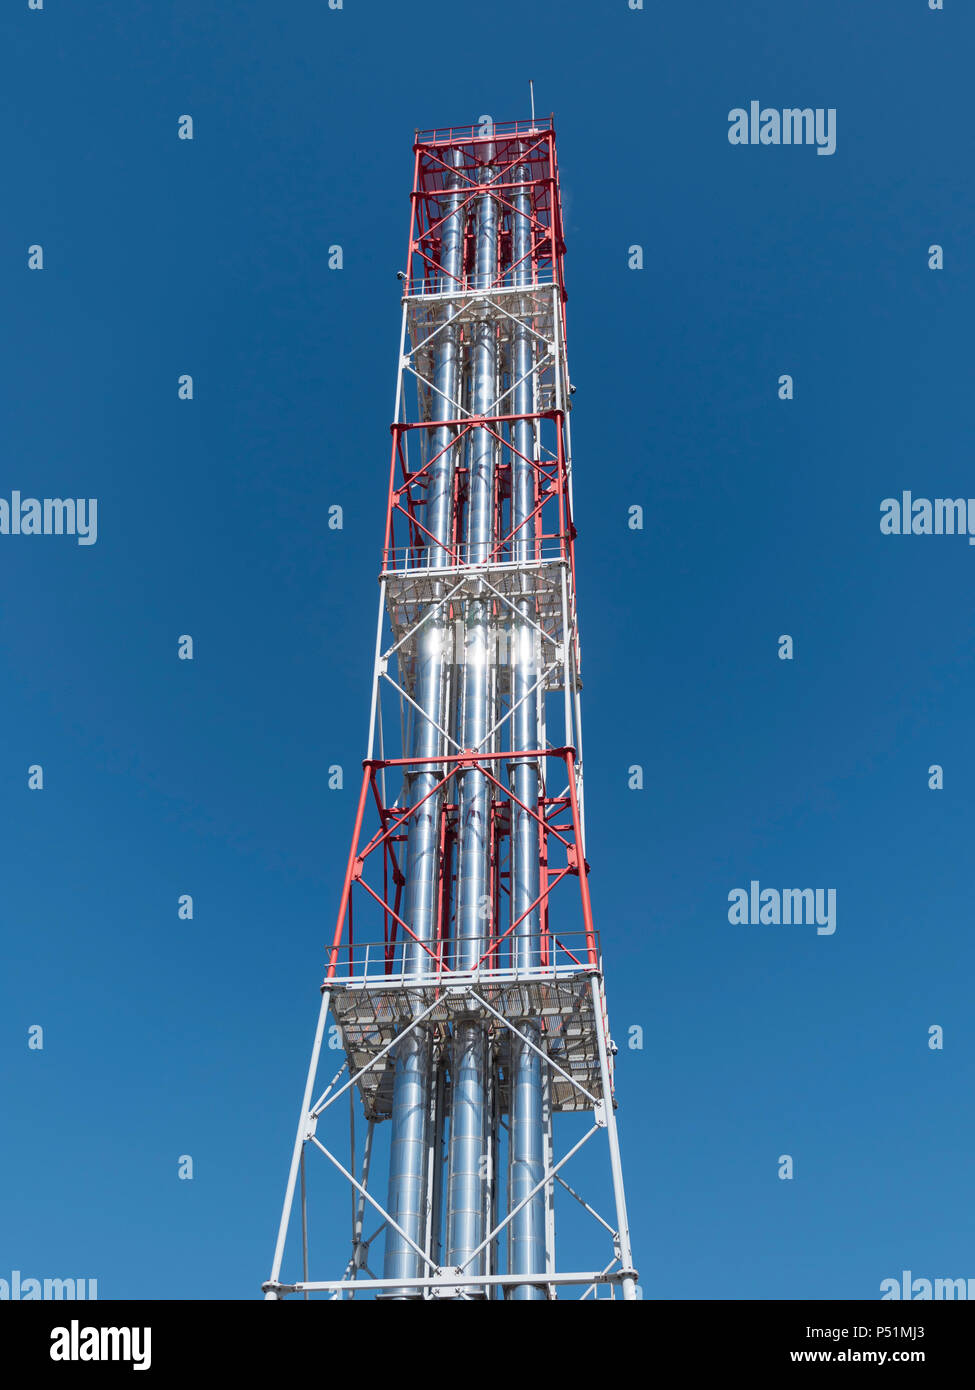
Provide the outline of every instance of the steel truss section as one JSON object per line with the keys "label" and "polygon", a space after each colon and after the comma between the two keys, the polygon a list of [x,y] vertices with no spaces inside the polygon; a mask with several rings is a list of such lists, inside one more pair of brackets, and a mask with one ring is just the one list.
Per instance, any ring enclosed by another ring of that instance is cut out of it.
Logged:
{"label": "steel truss section", "polygon": [[[533,970],[502,984],[493,970],[471,980],[433,985],[424,977],[372,977],[365,952],[358,973],[334,977],[323,989],[320,1020],[295,1142],[292,1171],[270,1278],[262,1287],[267,1300],[321,1292],[337,1299],[399,1290],[404,1280],[377,1278],[368,1266],[369,1246],[387,1226],[404,1233],[368,1186],[378,1088],[372,1080],[378,1069],[388,1070],[390,1053],[409,1033],[425,1026],[436,1031],[438,1046],[447,1057],[454,1021],[476,1019],[490,1028],[502,1074],[513,1041],[535,1048],[523,1029],[528,1016],[560,1020],[579,1045],[564,1052],[549,1045],[536,1049],[548,1073],[555,1111],[589,1112],[593,1124],[557,1159],[550,1148],[540,1180],[520,1204],[494,1223],[483,1244],[495,1244],[519,1211],[538,1190],[550,1198],[557,1183],[575,1199],[605,1233],[613,1256],[603,1268],[584,1271],[557,1271],[553,1260],[537,1283],[546,1298],[555,1299],[559,1288],[583,1287],[582,1296],[635,1298],[635,1279],[623,1193],[604,988],[600,969],[574,970],[554,962],[549,970]],[[308,1279],[308,1228],[302,1212],[303,1279],[283,1282],[280,1273],[297,1174],[303,1175],[309,1146],[330,1163],[354,1191],[353,1251],[342,1277],[326,1280]],[[496,1297],[524,1282],[523,1276],[507,1273],[472,1275],[467,1268],[478,1252],[456,1268],[442,1265],[419,1244],[415,1250],[426,1266],[425,1275],[405,1282],[424,1298],[470,1297],[473,1290]],[[327,1112],[354,1088],[361,1094],[368,1123],[358,1179],[319,1138],[319,1124]],[[564,1180],[563,1170],[590,1141],[601,1133],[607,1136],[616,1221],[607,1220]],[[342,1023],[348,1060],[313,1102],[328,1007]],[[369,1238],[362,1237],[366,1205],[380,1222]],[[584,1057],[586,1036],[595,1041],[595,1056]],[[349,1032],[359,1029],[357,1044],[348,1040]]]}
{"label": "steel truss section", "polygon": [[[271,1274],[266,1297],[518,1299],[637,1296],[616,1128],[612,1057],[600,951],[588,889],[581,720],[581,654],[577,609],[563,236],[553,124],[534,121],[416,133],[410,238],[404,289],[367,753]],[[343,1273],[309,1278],[307,1170],[312,1152],[351,1189],[352,1251]],[[577,1203],[608,1247],[589,1271],[560,1271],[555,1236],[555,1190]],[[613,1215],[607,1218],[567,1181],[563,1169],[596,1136],[607,1139]],[[344,1065],[316,1099],[319,1063],[329,1013],[341,1038]],[[286,1238],[300,1189],[303,1278],[290,1283],[281,1277]],[[378,1123],[390,1127],[388,1188],[377,1196],[373,1138]],[[556,1117],[573,1113],[592,1118],[586,1134],[560,1151]],[[319,1135],[320,1122],[351,1126],[351,1151]],[[354,1135],[357,1112],[367,1126],[360,1156]],[[372,1249],[382,1243],[383,1272]]]}

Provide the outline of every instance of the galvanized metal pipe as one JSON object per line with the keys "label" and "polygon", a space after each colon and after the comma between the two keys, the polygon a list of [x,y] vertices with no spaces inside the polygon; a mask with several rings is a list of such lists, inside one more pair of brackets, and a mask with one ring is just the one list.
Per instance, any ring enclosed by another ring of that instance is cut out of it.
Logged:
{"label": "galvanized metal pipe", "polygon": [[[461,1266],[483,1241],[488,1047],[484,1025],[459,1021],[454,1031],[451,1129],[448,1162],[447,1205],[447,1263]],[[477,768],[458,773],[457,965],[459,969],[474,968],[492,932],[490,885],[490,784]],[[462,746],[472,750],[481,746],[494,722],[489,674],[490,605],[484,597],[472,597],[466,605],[459,720]],[[483,563],[489,558],[494,541],[495,441],[490,431],[479,427],[472,432],[468,486],[467,564]],[[473,324],[471,406],[474,415],[491,415],[497,395],[496,327],[489,314]],[[476,288],[490,289],[497,273],[498,202],[486,191],[476,199]],[[484,1251],[467,1268],[473,1276],[484,1272]],[[486,183],[494,175],[489,166],[482,176]]]}
{"label": "galvanized metal pipe", "polygon": [[[517,1041],[513,1045],[510,1136],[511,1198],[514,1207],[540,1182],[544,1169],[541,1059],[530,1047]],[[515,964],[526,969],[540,965],[540,926],[537,908],[529,912],[539,893],[539,833],[537,820],[513,801],[511,805],[511,901],[513,921],[526,914],[515,932]],[[532,748],[536,735],[540,691],[529,694],[538,677],[535,631],[527,620],[534,616],[525,579],[525,597],[517,602],[520,621],[514,620],[511,653],[512,749]],[[515,421],[512,459],[511,516],[514,561],[524,564],[534,558],[537,523],[532,517],[535,499],[533,422],[522,419]],[[545,1193],[540,1190],[510,1222],[509,1272],[541,1275],[545,1268]],[[529,169],[520,166],[513,181],[523,185],[512,194],[512,282],[516,285],[531,285],[531,201],[528,186]],[[513,414],[524,417],[532,411],[533,340],[521,311],[514,332],[511,369],[514,391]],[[521,760],[512,763],[510,779],[514,795],[524,807],[536,808],[539,791],[538,768],[533,761]],[[521,1301],[545,1298],[544,1291],[531,1285],[516,1286],[509,1297]],[[542,1040],[537,1021],[528,1020],[522,1029],[537,1048]]]}
{"label": "galvanized metal pipe", "polygon": [[[408,1035],[392,1054],[394,1070],[388,1210],[405,1232],[422,1247],[427,1231],[428,1131],[431,1084],[431,1038],[427,1028],[418,1028]],[[431,943],[435,936],[439,879],[441,796],[429,794],[443,775],[443,766],[432,763],[413,772],[408,779],[409,803],[424,803],[410,820],[407,842],[403,917],[421,943]],[[442,736],[433,721],[443,726],[448,636],[447,616],[440,610],[420,637],[414,697],[424,714],[414,713],[411,756],[420,761],[444,752]],[[451,428],[441,426],[433,435],[427,492],[427,526],[432,535],[424,559],[431,568],[442,568],[450,562],[447,547],[452,540],[454,466]],[[456,328],[447,327],[437,336],[431,418],[456,418],[459,383],[459,342]],[[448,199],[442,239],[442,290],[455,290],[462,271],[464,220],[461,194],[453,192]],[[421,1273],[419,1256],[400,1235],[388,1228],[385,1245],[384,1278],[417,1278]],[[419,974],[428,972],[432,958],[412,938],[404,944],[404,971]],[[387,1295],[395,1298],[418,1297],[418,1290],[404,1288]]]}

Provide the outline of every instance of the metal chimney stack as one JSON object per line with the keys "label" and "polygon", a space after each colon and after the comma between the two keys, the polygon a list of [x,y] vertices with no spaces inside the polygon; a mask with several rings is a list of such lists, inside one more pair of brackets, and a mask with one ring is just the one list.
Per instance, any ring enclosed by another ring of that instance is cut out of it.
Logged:
{"label": "metal chimney stack", "polygon": [[[369,738],[350,851],[266,1298],[513,1299],[636,1297],[616,1126],[611,1043],[598,938],[593,924],[585,849],[582,749],[562,222],[553,122],[532,120],[417,132]],[[340,1259],[330,1214],[315,1240],[307,1170],[313,1163],[351,1191],[351,1249],[344,1267],[309,1278],[309,1252]],[[592,1225],[594,1244],[606,1247],[585,1270],[563,1270],[556,1257],[556,1195]],[[605,1141],[610,1216],[571,1186],[571,1161],[586,1144]],[[322,1090],[318,1072],[330,1010],[345,1061]],[[588,1111],[592,1123],[567,1150],[559,1149],[557,1116]],[[300,1227],[301,1277],[284,1280],[281,1273],[291,1221]],[[377,1177],[386,1130],[386,1180]]]}

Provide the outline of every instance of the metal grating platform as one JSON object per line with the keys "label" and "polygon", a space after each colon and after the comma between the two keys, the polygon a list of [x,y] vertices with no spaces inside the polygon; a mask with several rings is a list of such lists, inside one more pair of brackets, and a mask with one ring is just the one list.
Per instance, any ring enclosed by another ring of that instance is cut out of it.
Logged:
{"label": "metal grating platform", "polygon": [[[449,1043],[455,1019],[478,1017],[487,1027],[502,1075],[501,1100],[503,1113],[507,1113],[507,1077],[514,1034],[474,1000],[460,993],[447,993],[443,984],[331,984],[331,1008],[339,1028],[352,1076],[362,1070],[409,1024],[435,1003],[427,1021],[432,1033],[435,1055],[449,1064]],[[530,1020],[540,1020],[543,1049],[562,1070],[597,1100],[603,1099],[590,973],[562,978],[493,982],[483,977],[472,986],[476,994],[516,1027]],[[388,1055],[361,1077],[358,1083],[367,1119],[383,1119],[391,1114],[393,1066]],[[556,1112],[586,1111],[593,1105],[569,1080],[550,1068],[552,1106]]]}

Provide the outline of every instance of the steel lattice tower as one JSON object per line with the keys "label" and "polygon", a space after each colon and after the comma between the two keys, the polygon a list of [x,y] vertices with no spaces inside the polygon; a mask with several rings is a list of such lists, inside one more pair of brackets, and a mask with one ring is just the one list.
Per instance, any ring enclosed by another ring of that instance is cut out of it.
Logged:
{"label": "steel lattice tower", "polygon": [[[602,967],[587,883],[569,416],[570,388],[565,345],[564,245],[553,121],[531,121],[417,132],[369,737],[352,839],[267,1295],[543,1299],[576,1289],[585,1297],[636,1297],[613,1098],[613,1066]],[[305,1157],[315,1151],[351,1185],[352,1248],[346,1267],[310,1279]],[[560,1270],[556,1261],[555,1190],[581,1202],[606,1248],[585,1270]],[[615,1219],[607,1219],[569,1185],[562,1170],[585,1144],[605,1138]],[[300,1179],[302,1279],[282,1281],[282,1261]],[[330,1009],[346,1061],[319,1094],[319,1066]],[[588,1111],[592,1122],[565,1153],[557,1152],[555,1116]],[[376,1190],[373,1137],[379,1122],[389,1122],[388,1173]],[[361,1155],[354,1136],[357,1111],[366,1119]]]}

